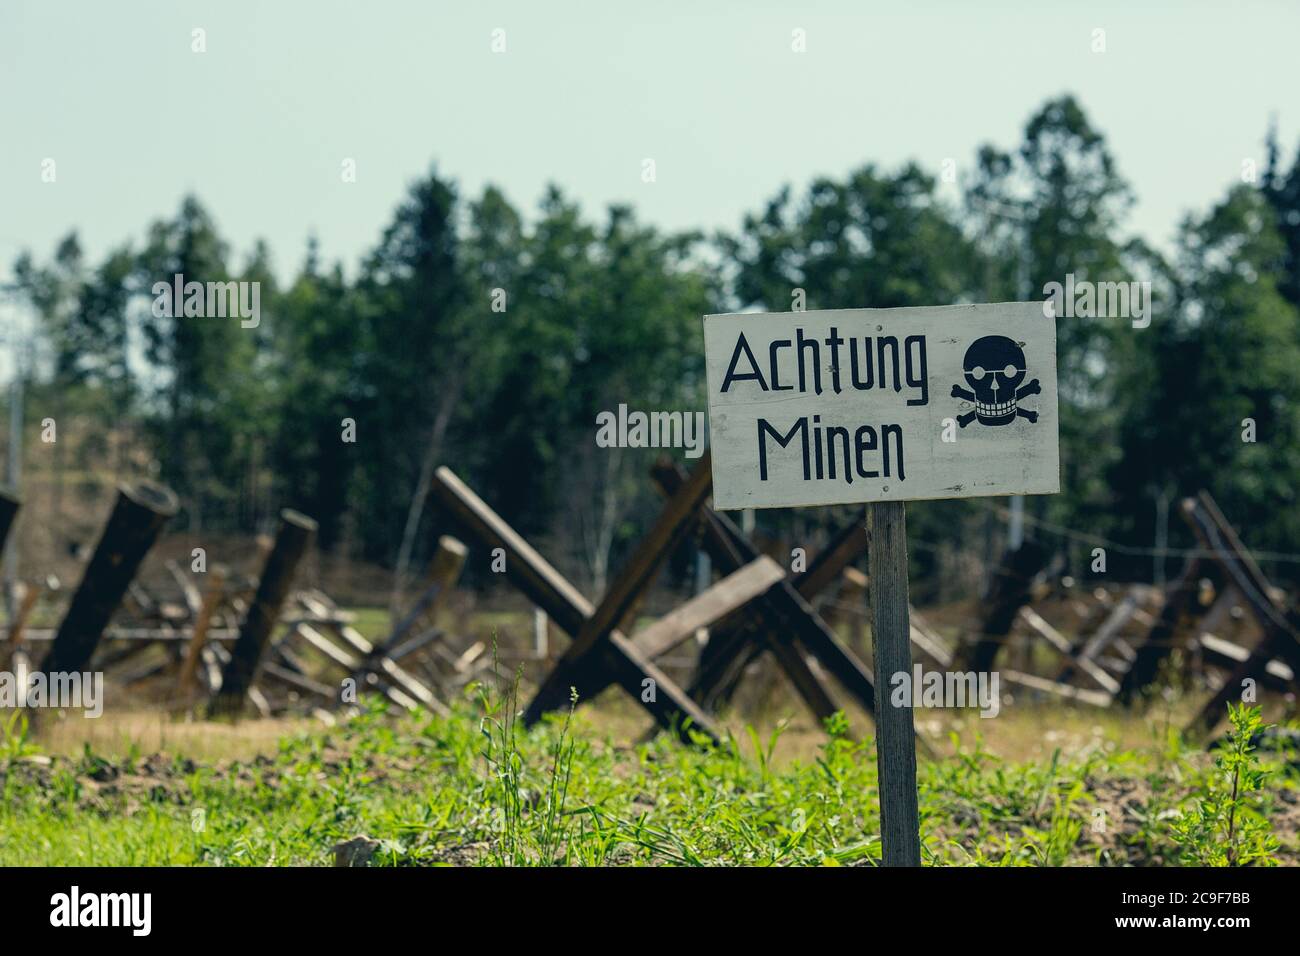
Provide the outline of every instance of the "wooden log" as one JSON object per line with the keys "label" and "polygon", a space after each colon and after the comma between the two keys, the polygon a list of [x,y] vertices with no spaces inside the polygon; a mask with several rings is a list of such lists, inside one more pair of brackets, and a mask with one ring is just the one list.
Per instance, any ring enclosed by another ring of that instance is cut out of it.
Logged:
{"label": "wooden log", "polygon": [[[1085,675],[1110,696],[1115,696],[1120,690],[1120,681],[1102,666],[1103,654],[1119,645],[1128,650],[1118,636],[1119,632],[1139,615],[1141,601],[1145,599],[1145,592],[1139,587],[1132,587],[1121,602],[1114,606],[1097,631],[1071,643],[1063,653],[1065,659],[1057,673],[1056,683],[1069,684],[1080,674]],[[1117,670],[1121,672],[1129,668],[1124,656],[1113,659]]]}
{"label": "wooden log", "polygon": [[249,607],[222,678],[221,689],[213,701],[212,712],[218,715],[237,715],[254,680],[266,646],[290,591],[295,573],[317,530],[317,524],[312,518],[287,509],[281,512],[281,524],[273,546],[266,559],[255,597]]}
{"label": "wooden log", "polygon": [[363,668],[364,657],[357,656],[327,638],[313,627],[308,624],[300,622],[293,627],[290,633],[301,639],[340,667],[353,679],[359,679],[360,683],[384,695],[410,712],[419,712],[422,703],[403,690],[382,679],[377,672]]}
{"label": "wooden log", "polygon": [[[864,645],[865,639],[864,617],[860,612],[867,607],[869,579],[867,575],[856,567],[845,567],[841,575],[841,586],[838,599],[843,607],[837,613],[838,620],[847,626],[850,634],[850,646],[860,651]],[[855,537],[866,538],[865,534],[860,534]]]}
{"label": "wooden log", "polygon": [[533,654],[536,659],[541,660],[547,659],[549,655],[549,632],[548,619],[545,611],[540,608],[533,607]]}
{"label": "wooden log", "polygon": [[633,637],[633,642],[644,656],[652,660],[661,656],[687,640],[701,627],[707,627],[761,595],[785,577],[785,571],[774,561],[764,555],[717,582],[694,598],[681,605]]}
{"label": "wooden log", "polygon": [[1068,656],[1072,651],[1071,642],[1039,615],[1030,606],[1026,605],[1019,610],[1019,617],[1024,623],[1041,636],[1058,652]]}
{"label": "wooden log", "polygon": [[266,677],[272,678],[301,691],[324,697],[329,700],[333,701],[337,695],[336,691],[333,687],[311,679],[301,674],[270,661],[263,663],[260,673]]}
{"label": "wooden log", "polygon": [[16,516],[21,506],[21,500],[15,492],[0,486],[0,555],[4,552],[10,532],[14,525]]}
{"label": "wooden log", "polygon": [[[810,668],[806,650],[791,633],[777,607],[762,601],[750,605],[751,613],[719,627],[701,653],[696,675],[696,683],[714,673],[714,668],[723,668],[728,689],[732,689],[753,653],[770,650],[795,689],[819,721],[824,721],[839,709],[825,681]],[[701,505],[698,519],[703,531],[703,546],[713,563],[726,575],[762,557],[729,518]],[[678,463],[666,458],[656,463],[651,473],[664,495],[671,498],[687,482],[687,475]],[[712,706],[726,695],[711,695],[706,706]],[[695,691],[688,690],[693,699],[698,699]],[[790,586],[782,580],[781,588]],[[740,642],[732,642],[737,634]]]}
{"label": "wooden log", "polygon": [[881,819],[882,861],[885,866],[920,866],[919,814],[916,781],[916,742],[911,702],[895,707],[886,691],[894,674],[913,675],[910,637],[905,505],[901,502],[876,502],[869,505],[867,524],[875,686],[881,689],[876,698],[875,721]]}
{"label": "wooden log", "polygon": [[181,592],[187,609],[191,617],[196,617],[202,608],[202,598],[198,589],[190,578],[184,572],[177,561],[169,559],[164,566],[174,580]]}
{"label": "wooden log", "polygon": [[[1208,633],[1203,633],[1197,638],[1206,662],[1211,665],[1233,671],[1250,658],[1250,651],[1232,642]],[[1275,659],[1268,662],[1264,670],[1260,674],[1260,682],[1271,689],[1286,692],[1297,677],[1293,671],[1282,661]]]}
{"label": "wooden log", "polygon": [[[450,470],[444,466],[436,471],[430,488],[443,509],[485,548],[501,548],[506,556],[506,574],[518,589],[572,637],[595,610],[588,600]],[[717,743],[722,737],[709,716],[674,682],[642,657],[630,640],[616,629],[609,633],[610,657],[616,681],[653,715],[661,727],[670,728],[688,743],[694,739],[692,730]],[[648,695],[643,692],[642,681],[655,680],[656,694]]]}
{"label": "wooden log", "polygon": [[270,702],[260,688],[256,686],[251,686],[247,692],[247,698],[253,705],[259,717],[263,719],[268,719],[272,717],[275,711]]}
{"label": "wooden log", "polygon": [[978,635],[973,645],[962,654],[964,671],[987,672],[991,670],[1020,609],[1028,602],[1033,580],[1046,563],[1047,556],[1041,547],[1031,541],[1026,541],[1018,549],[1006,551],[982,603],[983,612],[978,623]]}
{"label": "wooden log", "polygon": [[195,618],[189,646],[179,674],[178,685],[182,696],[189,696],[196,689],[196,674],[202,651],[207,641],[212,618],[223,596],[227,570],[222,566],[214,565],[209,574],[208,587],[203,597]]}
{"label": "wooden log", "polygon": [[1267,580],[1231,525],[1226,520],[1207,491],[1202,490],[1198,495],[1197,507],[1189,510],[1192,525],[1203,545],[1214,552],[1230,583],[1238,589],[1246,609],[1252,614],[1267,637],[1271,632],[1278,641],[1277,653],[1294,668],[1300,670],[1300,632],[1294,614],[1286,607],[1283,597],[1284,591],[1274,586]]}
{"label": "wooden log", "polygon": [[801,594],[808,598],[821,593],[838,579],[849,574],[851,567],[867,550],[866,536],[863,532],[863,520],[854,520],[846,523],[832,538],[828,545],[817,553],[812,562],[799,577],[796,585]]}
{"label": "wooden log", "polygon": [[445,512],[455,519],[462,529],[487,550],[501,549],[505,556],[506,575],[515,586],[540,607],[567,633],[574,635],[594,609],[585,597],[446,466],[436,470],[430,489]]}
{"label": "wooden log", "polygon": [[1000,667],[999,672],[1002,679],[1012,684],[1055,696],[1103,708],[1109,706],[1112,698],[1109,693],[1081,688],[1068,684],[1062,684],[1049,679]]}
{"label": "wooden log", "polygon": [[1119,699],[1130,704],[1155,681],[1161,664],[1172,652],[1179,635],[1201,611],[1199,600],[1199,581],[1206,570],[1205,561],[1192,555],[1186,561],[1178,579],[1168,588],[1160,611],[1137,650],[1135,660],[1120,682]]}
{"label": "wooden log", "polygon": [[299,623],[292,629],[291,633],[300,638],[331,661],[338,665],[351,675],[360,670],[362,663],[362,658],[356,656],[331,641],[313,627],[304,623]]}
{"label": "wooden log", "polygon": [[446,632],[436,628],[431,628],[426,631],[414,635],[396,646],[389,652],[389,656],[396,661],[400,661],[438,641],[446,637]]}
{"label": "wooden log", "polygon": [[453,666],[458,673],[466,673],[471,667],[487,651],[487,644],[481,640],[475,642],[456,657]]}
{"label": "wooden log", "polygon": [[426,585],[437,585],[444,591],[450,589],[460,576],[468,554],[468,548],[464,543],[449,535],[442,535],[439,539],[435,555],[431,561],[426,579]]}
{"label": "wooden log", "polygon": [[1099,629],[1085,639],[1075,655],[1067,657],[1056,678],[1057,683],[1070,683],[1078,671],[1084,671],[1109,693],[1118,693],[1119,685],[1116,681],[1095,665],[1095,659],[1112,644],[1124,627],[1132,620],[1145,596],[1143,589],[1133,585],[1115,607]]}
{"label": "wooden log", "polygon": [[[110,627],[105,630],[100,642],[101,647],[114,643],[126,642],[131,643],[174,643],[187,642],[190,638],[190,632],[172,627],[138,627],[132,628]],[[57,630],[52,628],[27,628],[22,635],[23,641],[34,643],[50,643],[57,637]],[[229,628],[209,628],[208,643],[234,641],[238,636],[238,630]]]}
{"label": "wooden log", "polygon": [[[762,615],[749,623],[749,632],[765,640],[733,641],[725,634],[702,654],[698,679],[701,700],[717,704],[732,699],[747,665],[770,643],[771,634],[783,632],[785,625],[762,619]],[[812,563],[790,583],[794,591],[809,603],[865,552],[866,546],[861,521],[849,521],[814,558]],[[713,513],[713,518],[721,522],[730,534],[749,551],[756,552],[726,515]],[[788,605],[788,596],[773,595],[773,600]],[[858,668],[862,674],[870,674],[869,668],[859,662]],[[822,622],[826,634],[833,635],[833,630]],[[805,696],[806,700],[816,713],[817,707]],[[806,654],[809,648],[797,641]],[[719,675],[710,680],[710,674]],[[837,672],[838,666],[829,669]]]}
{"label": "wooden log", "polygon": [[454,537],[444,535],[439,538],[438,548],[430,565],[425,588],[407,614],[378,646],[379,655],[389,653],[406,639],[414,630],[432,627],[437,609],[460,575],[468,554],[467,546]]}
{"label": "wooden log", "polygon": [[346,624],[330,623],[329,627],[350,647],[361,656],[361,662],[353,676],[362,677],[369,673],[375,673],[398,687],[407,695],[438,715],[445,717],[450,715],[450,710],[432,691],[385,654],[379,653],[378,648],[352,627]]}
{"label": "wooden log", "polygon": [[1260,640],[1185,729],[1190,738],[1210,733],[1226,715],[1226,705],[1241,696],[1243,682],[1248,679],[1260,680],[1273,657],[1280,657],[1295,674],[1300,674],[1300,611],[1286,609],[1279,600],[1275,591],[1207,492],[1202,491],[1194,503],[1184,503],[1183,511],[1204,548],[1212,553],[1228,580],[1240,592],[1243,602],[1264,632]]}
{"label": "wooden log", "polygon": [[[10,623],[5,644],[0,651],[0,662],[10,659],[13,654],[17,653],[23,641],[28,623],[43,589],[39,583],[20,584],[22,591],[14,618]],[[52,592],[58,590],[59,582],[55,576],[49,575],[44,588]]]}
{"label": "wooden log", "polygon": [[210,693],[216,693],[220,688],[221,675],[225,665],[229,659],[229,654],[223,646],[213,643],[211,638],[203,651],[201,664],[204,683]]}
{"label": "wooden log", "polygon": [[41,668],[46,673],[84,671],[89,663],[109,621],[119,605],[146,554],[167,522],[179,509],[177,498],[169,488],[149,482],[120,487],[113,510]]}
{"label": "wooden log", "polygon": [[547,712],[567,706],[571,687],[576,687],[581,694],[594,675],[581,664],[597,645],[604,643],[611,631],[623,628],[631,610],[651,585],[659,572],[694,521],[696,512],[710,492],[712,485],[711,457],[706,450],[688,481],[665,504],[652,528],[643,538],[590,617],[583,621],[572,641],[542,683],[524,713],[525,726],[534,723]]}
{"label": "wooden log", "polygon": [[914,646],[931,658],[941,667],[947,669],[952,663],[955,654],[943,638],[931,628],[915,608],[909,606],[909,617],[911,632],[911,640]]}
{"label": "wooden log", "polygon": [[388,657],[380,657],[375,668],[368,671],[388,680],[406,695],[415,700],[426,709],[442,717],[450,716],[450,709],[424,684]]}
{"label": "wooden log", "polygon": [[[798,692],[819,719],[824,719],[838,709],[828,689],[802,658],[810,654],[856,698],[868,714],[874,712],[874,687],[869,669],[836,639],[832,630],[807,602],[819,589],[834,579],[863,549],[846,546],[843,531],[803,574],[792,581],[786,579],[767,592],[766,600],[752,603],[758,619],[712,636],[706,650],[716,643],[718,650],[702,655],[700,665],[688,693],[708,708],[727,698],[723,690],[733,688],[751,656],[765,647],[771,649]],[[728,518],[701,504],[700,519],[705,525],[705,544],[717,564],[728,568],[758,557],[758,552]],[[655,468],[652,476],[665,494],[674,495],[686,478],[679,467],[670,462]],[[776,648],[781,643],[791,644],[793,652]]]}

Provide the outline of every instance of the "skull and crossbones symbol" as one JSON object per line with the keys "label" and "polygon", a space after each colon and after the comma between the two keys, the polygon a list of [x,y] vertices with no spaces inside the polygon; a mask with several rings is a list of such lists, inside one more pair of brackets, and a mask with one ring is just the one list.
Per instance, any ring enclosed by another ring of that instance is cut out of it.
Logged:
{"label": "skull and crossbones symbol", "polygon": [[951,395],[975,404],[974,410],[957,418],[957,422],[963,429],[975,419],[985,425],[1006,425],[1021,416],[1036,424],[1038,412],[1020,408],[1018,402],[1027,396],[1041,393],[1038,378],[1020,387],[1027,373],[1025,353],[1016,342],[1004,336],[990,335],[978,339],[971,344],[964,356],[963,365],[964,377],[972,390],[953,385]]}

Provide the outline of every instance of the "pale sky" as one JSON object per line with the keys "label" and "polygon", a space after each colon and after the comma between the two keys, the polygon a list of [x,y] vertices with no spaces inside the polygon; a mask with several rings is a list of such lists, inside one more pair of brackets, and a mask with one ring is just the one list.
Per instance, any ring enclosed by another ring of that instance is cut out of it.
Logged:
{"label": "pale sky", "polygon": [[[548,180],[557,182],[595,218],[609,202],[631,202],[642,217],[667,229],[732,229],[785,182],[801,188],[817,174],[840,176],[868,160],[892,167],[912,157],[938,174],[945,157],[965,169],[982,141],[1013,149],[1031,112],[1050,96],[1072,91],[1104,134],[1138,197],[1131,229],[1166,249],[1182,214],[1204,209],[1240,178],[1243,158],[1263,159],[1263,136],[1275,113],[1289,159],[1300,144],[1300,3],[1284,2],[1218,4],[1109,2],[787,3],[658,0],[652,4],[503,2],[100,2],[93,0],[3,0],[0,4],[0,283],[24,246],[47,258],[56,240],[75,227],[93,261],[125,238],[139,243],[149,220],[174,213],[184,193],[197,192],[241,259],[258,236],[269,240],[282,279],[298,268],[309,234],[318,235],[326,261],[341,259],[350,271],[376,240],[410,182],[435,162],[471,196],[491,181],[531,212]],[[343,159],[356,159],[357,182],[341,182]],[[41,183],[42,161],[55,159],[57,182]],[[206,30],[206,53],[191,52],[193,29]],[[657,182],[640,178],[645,158],[655,159]],[[806,53],[791,51],[795,29],[806,31]],[[1105,30],[1105,53],[1092,53],[1094,29]],[[506,52],[491,51],[495,29],[504,30]]]}

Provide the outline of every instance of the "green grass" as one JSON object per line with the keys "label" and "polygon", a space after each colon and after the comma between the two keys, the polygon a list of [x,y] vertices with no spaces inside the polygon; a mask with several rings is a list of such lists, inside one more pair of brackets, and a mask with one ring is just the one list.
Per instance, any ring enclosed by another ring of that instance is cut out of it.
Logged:
{"label": "green grass", "polygon": [[[202,766],[178,756],[44,756],[15,724],[0,732],[0,864],[167,865],[329,865],[335,844],[362,835],[377,841],[374,865],[871,865],[880,858],[876,773],[872,742],[851,740],[838,720],[815,756],[779,765],[774,758],[779,730],[707,752],[682,746],[665,737],[637,747],[603,737],[561,714],[543,726],[525,729],[514,718],[519,701],[478,687],[459,702],[452,719],[395,716],[378,703],[346,723],[285,738],[273,755]],[[961,865],[1166,865],[1199,860],[1194,843],[1222,842],[1212,820],[1198,831],[1188,825],[1208,805],[1221,808],[1232,762],[1189,748],[1173,733],[1144,749],[1100,745],[1068,756],[1058,750],[1047,760],[1011,763],[987,753],[979,739],[956,741],[956,756],[921,764],[919,781],[924,853],[927,863]],[[1232,827],[1265,847],[1259,836],[1271,832],[1281,845],[1252,862],[1296,863],[1300,779],[1283,758],[1250,755],[1269,771],[1249,778],[1258,788],[1231,791]]]}

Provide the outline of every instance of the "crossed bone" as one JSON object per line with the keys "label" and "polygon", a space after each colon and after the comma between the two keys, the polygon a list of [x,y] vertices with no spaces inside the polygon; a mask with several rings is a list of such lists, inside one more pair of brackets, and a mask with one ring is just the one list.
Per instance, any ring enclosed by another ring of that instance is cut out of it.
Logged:
{"label": "crossed bone", "polygon": [[[1016,391],[1015,398],[1017,402],[1027,396],[1041,393],[1039,379],[1034,379]],[[973,402],[977,401],[975,393],[953,384],[951,396]],[[972,411],[966,414],[958,416],[956,420],[960,427],[964,428],[977,418],[977,411]],[[1016,411],[1017,416],[1026,418],[1032,423],[1036,423],[1038,416],[1038,412],[1023,409],[1018,407]]]}

